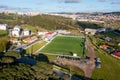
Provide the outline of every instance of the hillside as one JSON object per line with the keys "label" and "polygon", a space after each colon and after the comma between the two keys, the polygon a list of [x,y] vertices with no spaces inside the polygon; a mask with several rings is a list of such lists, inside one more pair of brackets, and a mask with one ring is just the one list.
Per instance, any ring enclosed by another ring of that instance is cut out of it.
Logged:
{"label": "hillside", "polygon": [[120,25],[119,21],[107,20],[106,19],[105,23],[101,23],[87,22],[78,22],[69,18],[61,17],[61,16],[45,15],[45,14],[34,16],[20,15],[14,14],[10,14],[0,13],[0,23],[4,23],[8,24],[12,29],[15,25],[19,25],[23,27],[23,28],[27,28],[33,31],[42,30],[40,29],[45,30],[50,30],[63,29],[72,30],[76,30],[78,27],[82,29],[89,28],[96,28],[94,29],[104,27],[109,28],[116,29],[120,30]]}
{"label": "hillside", "polygon": [[45,15],[30,16],[23,15],[21,16],[22,15],[11,14],[7,14],[1,13],[0,16],[0,23],[5,23],[9,25],[11,26],[9,27],[14,27],[16,25],[20,25],[24,26],[25,25],[29,25],[35,27],[37,27],[37,30],[39,28],[43,28],[48,30],[63,29],[68,29],[66,30],[72,29],[72,30],[77,28],[74,27],[78,27],[77,22],[76,22],[69,18],[59,17],[60,16]]}

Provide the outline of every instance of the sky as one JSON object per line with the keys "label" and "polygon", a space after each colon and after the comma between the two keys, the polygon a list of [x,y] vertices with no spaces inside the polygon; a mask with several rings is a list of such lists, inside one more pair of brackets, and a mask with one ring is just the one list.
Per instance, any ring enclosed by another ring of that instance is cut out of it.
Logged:
{"label": "sky", "polygon": [[0,0],[0,10],[9,10],[19,12],[111,12],[120,11],[120,0]]}

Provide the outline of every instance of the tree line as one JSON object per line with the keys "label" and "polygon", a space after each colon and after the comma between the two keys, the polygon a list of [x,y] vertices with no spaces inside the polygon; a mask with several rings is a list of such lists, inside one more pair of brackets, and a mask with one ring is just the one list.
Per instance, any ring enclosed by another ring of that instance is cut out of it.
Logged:
{"label": "tree line", "polygon": [[[39,55],[37,56],[33,56],[31,58],[32,60],[33,58],[34,57],[34,61],[35,60],[38,62],[34,65],[27,64],[25,63],[17,62],[17,60],[22,58],[21,54],[17,52],[13,51],[9,51],[7,52],[2,55],[0,55],[0,79],[5,80],[59,80],[59,77],[54,74],[53,73],[53,69],[52,65],[47,61],[49,60],[47,60],[42,61],[42,60],[38,58],[42,56]],[[28,60],[30,57],[27,57]]]}

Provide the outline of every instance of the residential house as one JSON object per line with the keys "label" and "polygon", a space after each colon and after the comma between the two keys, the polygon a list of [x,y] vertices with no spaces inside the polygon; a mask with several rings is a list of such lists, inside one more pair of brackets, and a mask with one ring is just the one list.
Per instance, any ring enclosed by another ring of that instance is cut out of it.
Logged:
{"label": "residential house", "polygon": [[100,48],[104,49],[106,52],[111,53],[115,50],[114,49],[107,45],[101,45]]}
{"label": "residential house", "polygon": [[38,35],[41,36],[45,35],[47,32],[38,32]]}
{"label": "residential house", "polygon": [[31,43],[39,39],[35,36],[31,37],[28,37],[23,39],[22,41],[26,43]]}
{"label": "residential house", "polygon": [[104,40],[110,42],[112,39],[113,38],[107,37],[105,38],[104,39]]}
{"label": "residential house", "polygon": [[31,43],[35,41],[39,39],[35,36],[34,36],[32,37],[31,38],[30,43]]}
{"label": "residential house", "polygon": [[45,35],[44,39],[46,40],[44,41],[50,41],[56,34],[57,36],[57,32],[47,32]]}
{"label": "residential house", "polygon": [[118,52],[115,52],[112,54],[118,57],[120,57],[120,51],[116,51]]}
{"label": "residential house", "polygon": [[48,32],[44,35],[49,36],[55,35],[54,34],[54,32]]}
{"label": "residential house", "polygon": [[109,46],[107,45],[100,45],[100,48],[105,49],[105,50],[109,48]]}
{"label": "residential house", "polygon": [[0,24],[0,30],[8,30],[9,26],[6,24]]}
{"label": "residential house", "polygon": [[29,37],[25,38],[22,40],[22,41],[26,43],[29,43],[31,40],[31,38]]}
{"label": "residential house", "polygon": [[11,44],[19,42],[17,38],[10,38],[10,42],[13,43]]}
{"label": "residential house", "polygon": [[23,36],[30,36],[31,35],[31,31],[29,29],[25,29],[23,32]]}
{"label": "residential house", "polygon": [[21,27],[17,25],[16,25],[12,31],[12,36],[16,37],[20,37],[21,33]]}
{"label": "residential house", "polygon": [[94,35],[98,32],[97,31],[96,29],[86,28],[85,30],[85,34],[89,34]]}

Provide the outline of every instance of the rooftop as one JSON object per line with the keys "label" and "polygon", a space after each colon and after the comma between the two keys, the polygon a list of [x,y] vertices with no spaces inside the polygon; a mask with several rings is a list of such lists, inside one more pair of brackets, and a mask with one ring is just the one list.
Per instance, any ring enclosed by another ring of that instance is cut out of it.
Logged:
{"label": "rooftop", "polygon": [[22,28],[18,25],[17,25],[13,28]]}
{"label": "rooftop", "polygon": [[100,48],[105,49],[109,48],[109,46],[107,45],[101,45]]}
{"label": "rooftop", "polygon": [[113,54],[119,57],[120,57],[120,51],[116,52]]}

